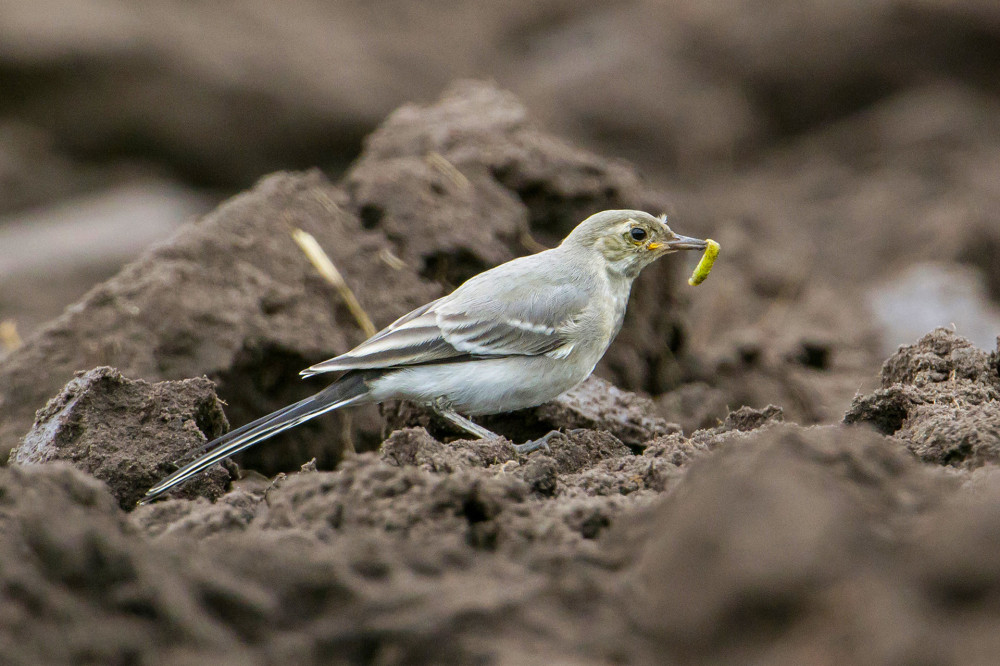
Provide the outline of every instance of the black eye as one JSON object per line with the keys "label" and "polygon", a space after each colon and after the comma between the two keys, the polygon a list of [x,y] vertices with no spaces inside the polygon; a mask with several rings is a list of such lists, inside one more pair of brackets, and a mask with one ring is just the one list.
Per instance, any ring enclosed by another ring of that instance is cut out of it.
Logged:
{"label": "black eye", "polygon": [[636,227],[630,230],[630,234],[631,238],[636,241],[642,241],[646,238],[647,234],[646,230],[640,227]]}

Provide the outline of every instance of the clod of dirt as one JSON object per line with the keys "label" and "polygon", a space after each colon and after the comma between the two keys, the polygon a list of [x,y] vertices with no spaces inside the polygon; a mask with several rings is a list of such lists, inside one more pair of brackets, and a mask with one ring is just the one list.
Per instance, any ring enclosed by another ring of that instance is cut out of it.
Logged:
{"label": "clod of dirt", "polygon": [[665,460],[676,466],[685,466],[715,448],[744,440],[746,433],[762,428],[782,423],[784,419],[783,410],[773,405],[769,405],[761,410],[745,406],[729,413],[722,422],[711,428],[697,430],[688,438],[679,433],[671,433],[650,441],[643,455]]}
{"label": "clod of dirt", "polygon": [[978,404],[961,402],[957,399],[951,403],[919,405],[913,410],[913,414],[894,435],[908,443],[909,447],[924,461],[969,469],[1000,462],[1000,404],[995,400]]}
{"label": "clod of dirt", "polygon": [[[150,384],[141,380],[129,380],[110,367],[99,367],[76,377],[38,413],[33,428],[10,454],[10,463],[28,465],[60,460],[69,462],[108,484],[112,493],[123,509],[131,509],[149,487],[175,469],[173,463],[226,431],[227,423],[211,382],[205,378]],[[214,499],[224,493],[230,474],[219,465],[181,489],[181,496],[204,496]]]}
{"label": "clod of dirt", "polygon": [[974,383],[1000,388],[996,367],[990,363],[990,354],[976,347],[969,341],[944,328],[939,328],[921,338],[915,345],[904,345],[883,364],[881,378],[883,387],[898,383],[929,389],[940,388],[943,383],[965,380]]}
{"label": "clod of dirt", "polygon": [[929,333],[913,345],[902,346],[882,367],[882,387],[870,394],[857,396],[843,419],[847,423],[869,423],[884,434],[889,434],[902,441],[924,461],[968,469],[1000,461],[1000,379],[997,367],[998,352],[990,354],[944,328]]}
{"label": "clod of dirt", "polygon": [[720,428],[720,432],[725,432],[733,430],[744,431],[754,430],[769,422],[780,422],[784,420],[782,408],[773,405],[769,405],[762,409],[755,409],[746,405],[729,413]]}
{"label": "clod of dirt", "polygon": [[406,428],[394,431],[382,444],[379,453],[382,460],[388,463],[399,466],[411,465],[436,472],[451,472],[461,469],[499,465],[515,458],[516,453],[508,441],[493,439],[471,440],[459,440],[445,444],[433,438],[422,428]]}
{"label": "clod of dirt", "polygon": [[912,386],[900,384],[892,384],[885,388],[877,389],[871,394],[856,397],[844,417],[844,423],[867,423],[884,435],[892,435],[901,429],[915,406],[921,403],[923,399],[920,392]]}
{"label": "clod of dirt", "polygon": [[581,428],[571,430],[549,440],[549,451],[544,454],[552,459],[560,473],[574,473],[591,468],[604,459],[627,457],[631,450],[609,432]]}

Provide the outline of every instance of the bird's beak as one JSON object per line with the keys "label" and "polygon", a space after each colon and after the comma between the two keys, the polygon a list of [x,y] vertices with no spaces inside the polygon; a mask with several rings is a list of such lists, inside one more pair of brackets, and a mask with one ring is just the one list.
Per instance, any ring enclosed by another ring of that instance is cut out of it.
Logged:
{"label": "bird's beak", "polygon": [[679,235],[675,235],[675,237],[664,244],[669,251],[692,250],[704,250],[707,246],[707,241],[690,237]]}

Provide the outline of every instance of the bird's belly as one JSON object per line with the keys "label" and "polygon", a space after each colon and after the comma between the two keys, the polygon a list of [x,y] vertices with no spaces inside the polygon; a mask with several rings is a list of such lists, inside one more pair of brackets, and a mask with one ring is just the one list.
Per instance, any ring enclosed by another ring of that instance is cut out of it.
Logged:
{"label": "bird's belly", "polygon": [[571,364],[562,359],[538,356],[534,357],[512,357],[403,368],[371,382],[372,397],[379,402],[392,399],[403,399],[426,403],[442,398],[458,412],[471,415],[500,413],[539,405],[552,399],[586,379],[592,372],[594,364]]}

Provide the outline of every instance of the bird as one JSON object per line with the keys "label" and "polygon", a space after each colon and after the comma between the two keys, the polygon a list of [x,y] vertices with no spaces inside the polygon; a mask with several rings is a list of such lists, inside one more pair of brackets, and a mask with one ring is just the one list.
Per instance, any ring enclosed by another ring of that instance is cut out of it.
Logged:
{"label": "bird", "polygon": [[[466,433],[478,438],[499,437],[467,417],[507,412],[537,406],[569,390],[589,377],[622,326],[633,282],[643,269],[666,254],[687,250],[705,250],[707,241],[676,234],[668,227],[666,215],[656,216],[640,210],[608,210],[591,215],[577,225],[557,247],[514,259],[472,277],[449,294],[409,312],[347,352],[301,371],[303,378],[330,372],[340,376],[320,392],[222,435],[199,449],[206,452],[149,488],[139,504],[150,502],[228,457],[320,415],[351,405],[401,399],[423,404]],[[540,439],[514,446],[521,454],[547,447],[554,430]]]}

